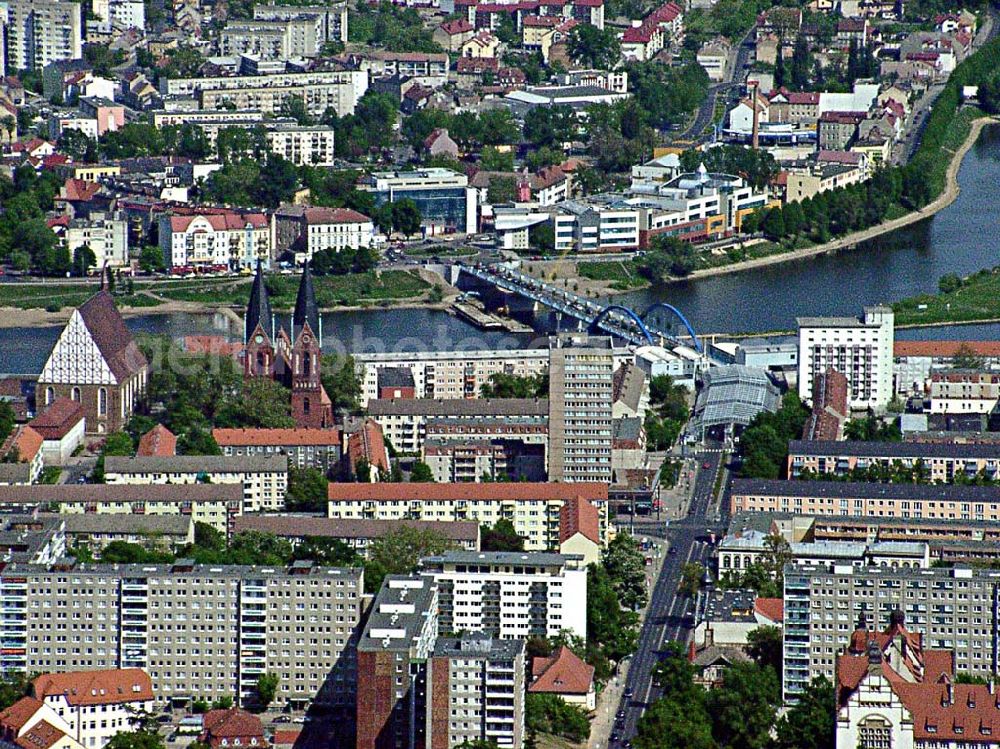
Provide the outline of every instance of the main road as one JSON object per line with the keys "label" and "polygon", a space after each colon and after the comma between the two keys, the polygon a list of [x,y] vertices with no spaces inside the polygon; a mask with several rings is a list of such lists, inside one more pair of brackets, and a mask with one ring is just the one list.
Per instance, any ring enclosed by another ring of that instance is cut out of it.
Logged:
{"label": "main road", "polygon": [[711,545],[707,537],[710,530],[718,532],[721,528],[709,512],[718,475],[723,468],[721,452],[707,452],[699,456],[699,468],[693,487],[689,511],[686,517],[672,522],[665,532],[671,547],[652,589],[648,611],[641,630],[637,649],[631,660],[614,730],[619,742],[630,740],[634,736],[637,724],[645,708],[660,696],[652,682],[652,672],[664,643],[671,640],[685,643],[689,633],[688,607],[693,605],[692,599],[679,593],[682,566],[688,563],[700,563],[707,566]]}

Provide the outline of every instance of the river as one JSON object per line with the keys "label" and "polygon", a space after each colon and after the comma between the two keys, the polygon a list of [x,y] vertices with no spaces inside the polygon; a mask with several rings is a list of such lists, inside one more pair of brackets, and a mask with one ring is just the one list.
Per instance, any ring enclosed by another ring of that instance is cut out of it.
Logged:
{"label": "river", "polygon": [[[699,333],[748,333],[793,329],[798,315],[856,315],[864,305],[892,302],[914,294],[936,291],[938,278],[947,273],[967,274],[1000,263],[1000,213],[996,190],[1000,182],[1000,126],[988,126],[966,156],[958,176],[961,192],[954,203],[927,220],[861,244],[856,250],[808,258],[737,273],[661,285],[615,297],[615,302],[632,306],[640,312],[655,301],[666,301],[682,310]],[[381,309],[368,311],[324,314],[324,349],[331,352],[392,351],[439,349],[506,348],[529,344],[534,336],[480,331],[438,309]],[[59,331],[58,327],[0,328],[0,372],[38,373]],[[236,339],[243,333],[224,315],[142,315],[126,320],[131,330],[171,335],[214,334]],[[1000,338],[1000,324],[900,331],[900,338]],[[536,327],[545,329],[549,321],[543,318]]]}

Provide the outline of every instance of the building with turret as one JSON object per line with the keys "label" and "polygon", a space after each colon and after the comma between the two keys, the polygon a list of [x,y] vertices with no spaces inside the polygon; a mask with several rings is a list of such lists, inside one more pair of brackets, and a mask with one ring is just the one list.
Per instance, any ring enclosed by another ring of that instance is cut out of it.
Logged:
{"label": "building with turret", "polygon": [[245,338],[244,377],[269,377],[291,389],[291,412],[298,428],[327,428],[333,425],[332,404],[321,382],[322,325],[310,270],[307,263],[302,274],[289,331],[273,312],[264,279],[262,263],[258,264],[245,317]]}

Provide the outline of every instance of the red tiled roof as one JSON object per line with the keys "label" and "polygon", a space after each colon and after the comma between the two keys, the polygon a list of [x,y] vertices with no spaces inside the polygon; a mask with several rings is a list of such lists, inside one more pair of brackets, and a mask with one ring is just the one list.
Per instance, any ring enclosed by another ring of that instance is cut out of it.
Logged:
{"label": "red tiled roof", "polygon": [[495,58],[463,58],[458,59],[456,66],[457,73],[481,73],[487,71],[497,72],[499,68],[499,61]]}
{"label": "red tiled roof", "polygon": [[98,183],[80,179],[70,178],[65,181],[60,197],[66,200],[75,201],[90,201],[101,189],[101,185]]}
{"label": "red tiled roof", "polygon": [[67,398],[57,398],[45,411],[30,422],[30,426],[46,440],[57,440],[62,438],[77,424],[85,418],[82,404]]}
{"label": "red tiled roof", "polygon": [[15,743],[24,749],[48,749],[64,738],[66,734],[45,720],[41,720],[16,739]]}
{"label": "red tiled roof", "polygon": [[18,455],[18,462],[29,463],[36,457],[42,446],[44,439],[41,434],[30,426],[22,425],[16,427],[0,447],[0,459],[4,458],[16,447]]}
{"label": "red tiled roof", "polygon": [[857,152],[840,151],[830,150],[819,150],[816,157],[817,162],[836,163],[850,165],[857,165],[861,163],[862,159],[862,154]]}
{"label": "red tiled roof", "polygon": [[148,457],[153,456],[176,456],[176,448],[177,438],[171,431],[161,424],[157,424],[140,438],[136,453],[136,456]]}
{"label": "red tiled roof", "polygon": [[600,546],[600,533],[599,512],[588,500],[578,497],[570,497],[564,503],[560,510],[560,544],[579,533]]}
{"label": "red tiled roof", "polygon": [[474,30],[473,25],[463,18],[451,21],[441,24],[440,29],[449,35],[453,35],[470,32]]}
{"label": "red tiled roof", "polygon": [[232,708],[224,710],[211,710],[205,713],[203,720],[203,734],[210,746],[216,747],[220,745],[222,740],[226,738],[228,746],[233,743],[230,739],[239,738],[244,745],[251,745],[249,739],[256,738],[258,745],[264,746],[264,730],[262,722],[258,717],[238,708]]}
{"label": "red tiled roof", "polygon": [[294,746],[297,742],[301,734],[301,730],[289,729],[279,729],[274,731],[273,742],[275,746]]}
{"label": "red tiled roof", "polygon": [[528,27],[537,27],[541,28],[548,27],[555,27],[562,19],[555,16],[527,16],[522,21],[522,25]]}
{"label": "red tiled roof", "polygon": [[6,731],[17,732],[45,705],[35,697],[25,696],[0,713],[0,728]]}
{"label": "red tiled roof", "polygon": [[[199,217],[206,220],[215,231],[234,230],[242,230],[248,225],[254,228],[266,228],[268,224],[266,217],[260,213],[244,213],[227,212],[216,214],[203,215]],[[192,222],[200,216],[192,215],[185,216],[173,215],[170,220],[171,231],[185,232]]]}
{"label": "red tiled roof", "polygon": [[370,218],[359,212],[351,209],[343,208],[311,207],[306,209],[303,214],[307,224],[335,224],[358,223],[365,223],[372,222]]}
{"label": "red tiled roof", "polygon": [[127,328],[116,306],[113,298],[107,290],[102,290],[86,301],[78,310],[81,317],[106,363],[119,383],[145,368],[148,363]]}
{"label": "red tiled roof", "polygon": [[783,598],[767,598],[757,597],[755,601],[754,607],[756,611],[773,622],[780,623],[783,621]]}
{"label": "red tiled roof", "polygon": [[533,681],[527,691],[535,693],[545,693],[586,695],[593,689],[594,667],[584,662],[566,646],[562,646],[550,657],[535,657],[532,662],[532,671]]}
{"label": "red tiled roof", "polygon": [[350,500],[383,502],[406,501],[498,501],[539,500],[564,501],[577,497],[592,501],[607,501],[609,484],[603,483],[556,483],[511,482],[507,483],[386,483],[374,484],[352,483],[329,483],[328,498],[333,501]]}
{"label": "red tiled roof", "polygon": [[32,692],[36,698],[43,699],[49,696],[64,695],[70,705],[78,706],[85,705],[117,704],[129,702],[150,701],[154,699],[151,680],[146,672],[137,668],[130,668],[42,674],[32,681]]}
{"label": "red tiled roof", "polygon": [[367,460],[370,465],[377,467],[381,470],[386,471],[390,470],[388,455],[385,445],[384,436],[380,425],[372,419],[366,419],[361,429],[350,435],[348,439],[347,449],[348,457],[351,467],[356,466],[361,459]]}
{"label": "red tiled roof", "polygon": [[266,446],[270,445],[291,446],[320,445],[336,445],[341,443],[341,433],[337,430],[313,428],[231,428],[215,428],[212,432],[214,438],[220,446]]}
{"label": "red tiled roof", "polygon": [[960,341],[956,340],[922,341],[895,340],[894,345],[894,356],[953,357],[966,350],[977,356],[990,357],[1000,357],[1000,341]]}

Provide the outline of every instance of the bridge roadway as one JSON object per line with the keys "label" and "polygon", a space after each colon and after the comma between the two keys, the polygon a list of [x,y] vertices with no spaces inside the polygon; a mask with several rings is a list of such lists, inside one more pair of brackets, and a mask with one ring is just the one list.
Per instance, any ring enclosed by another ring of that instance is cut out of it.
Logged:
{"label": "bridge roadway", "polygon": [[[460,271],[502,289],[515,293],[553,310],[577,319],[588,327],[594,327],[638,345],[668,342],[673,345],[692,346],[692,341],[683,339],[648,322],[642,321],[632,311],[612,305],[610,308],[505,266],[494,265],[488,266],[461,264]],[[701,350],[700,345],[691,330],[695,348]]]}

